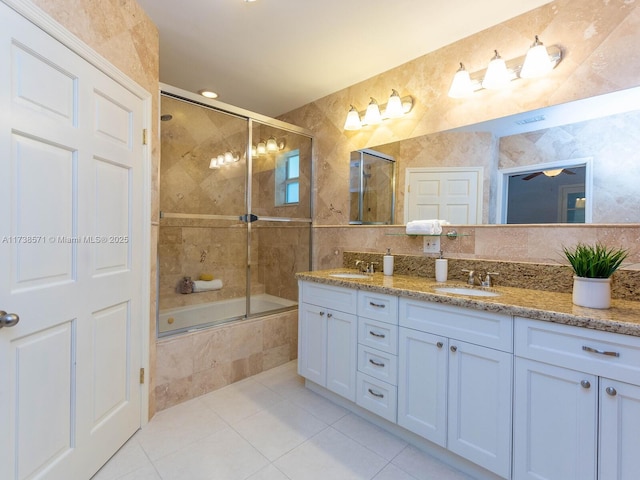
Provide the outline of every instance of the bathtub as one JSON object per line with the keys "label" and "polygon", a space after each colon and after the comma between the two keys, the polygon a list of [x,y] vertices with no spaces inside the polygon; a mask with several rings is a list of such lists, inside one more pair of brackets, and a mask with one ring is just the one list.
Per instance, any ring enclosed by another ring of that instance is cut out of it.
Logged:
{"label": "bathtub", "polygon": [[[175,333],[192,331],[238,319],[244,318],[246,311],[246,297],[237,298],[170,309],[159,312],[158,319],[158,336],[161,337]],[[297,306],[297,302],[267,294],[260,294],[251,296],[251,317],[265,313],[268,313]]]}

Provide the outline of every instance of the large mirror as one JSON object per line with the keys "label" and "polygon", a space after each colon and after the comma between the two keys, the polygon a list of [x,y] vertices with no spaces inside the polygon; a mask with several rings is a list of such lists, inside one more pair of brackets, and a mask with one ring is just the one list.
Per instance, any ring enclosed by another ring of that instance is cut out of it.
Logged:
{"label": "large mirror", "polygon": [[[396,159],[396,189],[395,218],[397,223],[403,222],[407,194],[407,169],[430,167],[441,169],[447,167],[482,167],[482,216],[478,223],[640,223],[640,197],[637,193],[640,180],[640,87],[634,88],[450,130],[373,147],[371,149]],[[508,192],[521,193],[523,188],[515,183],[508,189],[509,176],[519,171],[526,180],[527,195],[512,199],[511,204],[518,203],[521,210],[512,222],[506,213],[510,200]],[[559,196],[555,194],[552,208],[557,214],[554,219],[545,214],[536,218],[530,212],[541,209],[541,202],[534,199],[550,198],[549,189],[563,190]],[[552,187],[540,177],[551,178],[543,173],[560,169],[558,184]],[[579,187],[577,181],[580,176],[586,177],[585,188]],[[585,165],[585,172],[575,169],[580,165]],[[570,203],[562,212],[562,201]],[[542,185],[541,190],[534,190],[534,184]]]}

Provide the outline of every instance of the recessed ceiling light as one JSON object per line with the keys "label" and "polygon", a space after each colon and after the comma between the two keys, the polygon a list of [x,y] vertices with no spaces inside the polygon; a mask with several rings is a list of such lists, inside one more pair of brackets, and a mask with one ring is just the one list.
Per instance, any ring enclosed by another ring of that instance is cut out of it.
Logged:
{"label": "recessed ceiling light", "polygon": [[213,99],[218,97],[218,94],[212,91],[204,89],[200,90],[199,89],[198,93],[207,98],[209,98]]}

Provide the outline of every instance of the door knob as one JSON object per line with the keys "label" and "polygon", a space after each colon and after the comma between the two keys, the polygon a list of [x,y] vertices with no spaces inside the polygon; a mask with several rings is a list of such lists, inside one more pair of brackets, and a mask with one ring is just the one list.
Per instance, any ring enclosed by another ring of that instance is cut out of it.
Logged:
{"label": "door knob", "polygon": [[19,317],[17,314],[9,313],[0,310],[0,328],[5,327],[11,327],[15,325],[19,322]]}

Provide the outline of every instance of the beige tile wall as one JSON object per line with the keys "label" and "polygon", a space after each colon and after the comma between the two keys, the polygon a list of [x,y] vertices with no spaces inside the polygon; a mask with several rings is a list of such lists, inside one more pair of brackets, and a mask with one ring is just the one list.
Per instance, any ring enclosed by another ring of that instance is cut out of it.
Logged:
{"label": "beige tile wall", "polygon": [[[316,193],[315,199],[314,268],[340,267],[344,248],[381,252],[390,245],[398,253],[414,253],[419,250],[415,240],[388,237],[385,230],[347,226],[349,211],[348,180],[349,155],[351,151],[424,135],[503,116],[640,85],[640,60],[635,52],[640,40],[640,3],[622,0],[557,0],[537,9],[450,45],[345,89],[341,90],[281,116],[283,120],[311,129],[316,135],[315,153]],[[520,227],[479,226],[472,229],[474,234],[466,240],[445,247],[451,256],[522,261],[557,261],[554,251],[570,239],[588,241],[594,238],[636,250],[639,228],[637,224],[619,227],[602,226],[584,227]],[[545,79],[519,80],[509,92],[482,91],[469,99],[452,99],[446,96],[450,82],[460,60],[471,72],[485,68],[493,48],[498,48],[505,59],[523,55],[536,33],[546,45],[559,44],[564,50],[564,61]],[[370,96],[380,99],[387,98],[393,88],[416,99],[413,111],[405,118],[356,131],[343,131],[344,120],[350,103],[363,110]],[[448,150],[455,150],[455,142]]]}
{"label": "beige tile wall", "polygon": [[203,331],[191,333],[159,341],[157,348],[158,363],[157,368],[158,374],[156,390],[157,410],[161,410],[263,371],[285,363],[297,357],[297,310],[217,327]]}

